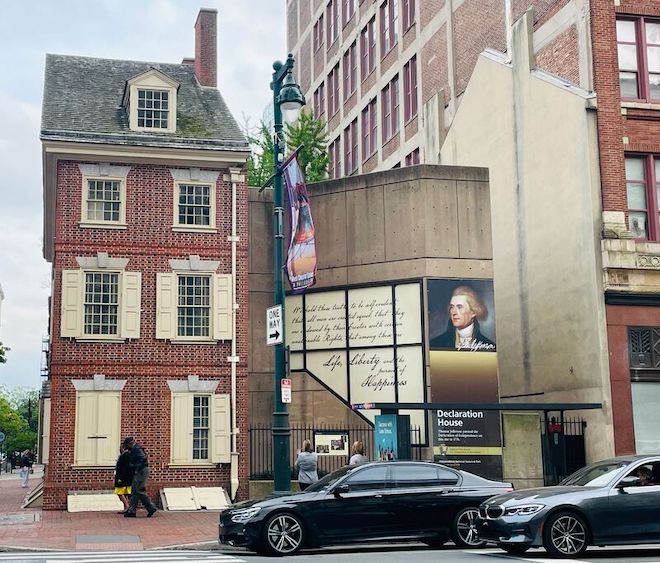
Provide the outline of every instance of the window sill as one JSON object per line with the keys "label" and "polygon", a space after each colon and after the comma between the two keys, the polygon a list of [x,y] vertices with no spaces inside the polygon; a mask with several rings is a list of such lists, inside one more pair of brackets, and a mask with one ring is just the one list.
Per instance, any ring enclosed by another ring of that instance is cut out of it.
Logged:
{"label": "window sill", "polygon": [[71,467],[73,469],[84,469],[93,470],[104,469],[113,470],[115,469],[115,465],[92,465],[72,464]]}
{"label": "window sill", "polygon": [[327,48],[327,51],[330,51],[337,42],[338,38],[339,37],[335,37],[333,41],[330,43],[329,44]]}
{"label": "window sill", "polygon": [[124,343],[127,339],[120,338],[116,337],[106,337],[108,338],[100,337],[97,338],[88,336],[82,337],[75,337],[76,342],[83,343]]}
{"label": "window sill", "polygon": [[416,113],[407,120],[404,124],[404,128],[410,124],[417,118],[418,114]]}
{"label": "window sill", "polygon": [[221,464],[216,463],[204,462],[188,462],[184,463],[169,463],[168,466],[170,468],[216,468]]}
{"label": "window sill", "polygon": [[186,344],[201,345],[216,344],[219,340],[209,339],[184,339],[179,338],[175,339],[170,339],[171,344]]}
{"label": "window sill", "polygon": [[204,227],[184,226],[186,227],[180,226],[175,226],[171,227],[173,232],[193,232],[197,233],[201,232],[206,233],[216,233],[219,231],[214,227]]}
{"label": "window sill", "polygon": [[105,229],[124,230],[128,229],[126,223],[87,222],[80,222],[78,227],[85,228]]}
{"label": "window sill", "polygon": [[375,71],[375,65],[374,68],[370,70],[368,74],[364,77],[361,79],[361,83],[363,83],[373,75]]}
{"label": "window sill", "polygon": [[654,103],[655,102],[637,101],[621,101],[621,107],[624,108],[637,109],[641,109],[660,110],[660,102]]}

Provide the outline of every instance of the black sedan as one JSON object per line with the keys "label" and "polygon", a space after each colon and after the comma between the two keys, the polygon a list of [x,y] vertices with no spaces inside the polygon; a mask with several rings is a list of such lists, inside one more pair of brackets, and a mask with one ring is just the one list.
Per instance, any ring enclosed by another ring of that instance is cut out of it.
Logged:
{"label": "black sedan", "polygon": [[578,471],[564,480],[559,486],[521,490],[489,499],[480,506],[477,529],[480,538],[494,541],[508,553],[521,554],[533,546],[544,547],[552,557],[571,558],[582,555],[589,545],[630,545],[642,543],[660,543],[660,456],[640,456],[614,458],[595,463]]}
{"label": "black sedan", "polygon": [[450,538],[461,547],[477,547],[484,544],[476,535],[475,523],[480,503],[494,495],[513,490],[511,484],[487,480],[466,472],[458,471],[435,463],[391,461],[342,468],[326,476],[301,493],[242,502],[223,512],[220,517],[220,543],[246,546],[260,553],[275,555],[290,555],[305,547],[392,539],[403,540],[421,540],[432,546],[441,545]]}

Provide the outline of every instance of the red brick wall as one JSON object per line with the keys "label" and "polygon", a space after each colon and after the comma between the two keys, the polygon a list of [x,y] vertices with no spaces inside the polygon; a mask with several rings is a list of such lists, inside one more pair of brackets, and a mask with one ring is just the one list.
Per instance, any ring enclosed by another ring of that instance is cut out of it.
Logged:
{"label": "red brick wall", "polygon": [[290,52],[294,47],[298,39],[298,0],[294,0],[293,2],[290,2],[287,8],[287,50]]}
{"label": "red brick wall", "polygon": [[413,135],[417,133],[418,129],[418,115],[414,116],[409,122],[405,124],[405,140],[411,139]]}
{"label": "red brick wall", "polygon": [[312,46],[311,35],[308,35],[302,43],[300,52],[298,55],[296,68],[299,69],[299,84],[303,92],[309,92],[311,87],[312,77],[312,71],[311,67],[312,59]]}
{"label": "red brick wall", "polygon": [[573,25],[560,34],[536,53],[536,66],[570,81],[575,84],[579,84],[578,40],[577,29],[575,25]]}
{"label": "red brick wall", "polygon": [[448,80],[447,53],[447,30],[445,24],[423,45],[421,52],[421,66],[418,79],[421,80],[422,105],[427,102],[441,89],[445,89],[445,101],[449,99],[450,95]]}
{"label": "red brick wall", "polygon": [[479,55],[486,48],[492,48],[502,51],[506,50],[506,42],[504,24],[504,3],[500,0],[466,0],[463,4],[457,8],[454,15],[453,45],[455,62],[455,81],[457,90],[453,95],[458,96],[465,90]]}
{"label": "red brick wall", "polygon": [[[44,507],[51,509],[65,508],[67,491],[108,489],[112,487],[112,470],[73,469],[75,422],[75,390],[70,379],[90,378],[94,373],[103,373],[109,379],[127,379],[122,395],[121,434],[134,436],[147,449],[151,470],[149,493],[155,499],[160,488],[176,484],[229,486],[229,465],[209,469],[169,468],[170,446],[170,394],[167,379],[187,379],[188,374],[219,381],[218,393],[230,393],[230,366],[226,359],[230,354],[230,343],[175,345],[155,338],[156,301],[155,296],[156,273],[171,271],[168,258],[186,259],[191,254],[220,261],[220,272],[230,272],[231,246],[226,240],[231,230],[231,184],[223,181],[221,170],[216,189],[217,233],[172,233],[173,195],[173,180],[166,166],[133,165],[127,179],[127,230],[79,228],[82,177],[76,162],[60,162],[58,166],[53,295],[53,322],[51,352],[52,413],[50,459],[45,486]],[[123,343],[92,343],[60,338],[61,276],[62,269],[77,269],[76,256],[94,256],[99,250],[113,256],[130,258],[126,270],[142,272],[142,309],[139,339]],[[240,304],[237,322],[237,354],[242,358],[237,367],[238,393],[237,426],[245,430],[248,426],[247,397],[248,288],[247,256],[247,186],[241,183],[238,187],[238,233],[241,238],[237,251],[237,300]],[[247,497],[248,462],[247,434],[239,436],[241,496]]]}
{"label": "red brick wall", "polygon": [[422,0],[418,2],[420,18],[421,29],[424,29],[445,5],[446,0]]}
{"label": "red brick wall", "polygon": [[513,0],[512,5],[512,18],[514,23],[517,20],[531,7],[534,11],[534,20],[535,28],[540,24],[548,20],[553,15],[563,7],[569,3],[569,0]]}
{"label": "red brick wall", "polygon": [[385,160],[395,152],[399,149],[401,136],[400,132],[397,132],[392,138],[387,141],[383,147],[382,152],[382,157],[383,161]]}

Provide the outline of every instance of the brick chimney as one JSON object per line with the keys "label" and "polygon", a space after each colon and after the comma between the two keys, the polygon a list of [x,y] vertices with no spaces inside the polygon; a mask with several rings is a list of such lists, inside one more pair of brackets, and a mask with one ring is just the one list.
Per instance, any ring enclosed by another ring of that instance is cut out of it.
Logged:
{"label": "brick chimney", "polygon": [[195,47],[194,70],[196,76],[201,85],[208,86],[217,87],[217,9],[201,8],[195,26]]}

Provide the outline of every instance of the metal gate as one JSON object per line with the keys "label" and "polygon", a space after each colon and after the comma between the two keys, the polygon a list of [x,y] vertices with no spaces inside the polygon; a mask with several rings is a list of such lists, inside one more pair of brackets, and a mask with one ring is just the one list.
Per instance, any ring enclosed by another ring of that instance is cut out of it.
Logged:
{"label": "metal gate", "polygon": [[585,420],[580,418],[564,418],[563,414],[559,418],[543,414],[542,437],[544,480],[544,485],[556,485],[569,475],[586,465],[585,450],[585,439],[584,434],[587,424]]}

